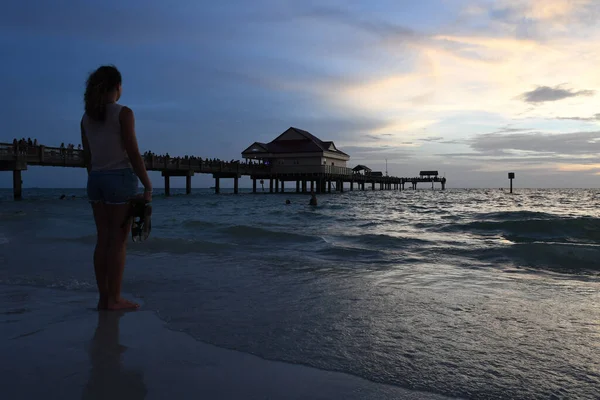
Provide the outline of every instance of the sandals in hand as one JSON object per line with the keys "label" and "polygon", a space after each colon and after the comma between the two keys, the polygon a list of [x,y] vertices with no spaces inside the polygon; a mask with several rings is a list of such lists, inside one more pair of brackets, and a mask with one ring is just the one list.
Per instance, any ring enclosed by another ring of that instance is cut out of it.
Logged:
{"label": "sandals in hand", "polygon": [[130,201],[131,207],[130,215],[131,219],[131,228],[132,240],[135,242],[145,241],[149,236],[151,229],[151,223],[152,207],[151,203],[141,199],[135,199]]}

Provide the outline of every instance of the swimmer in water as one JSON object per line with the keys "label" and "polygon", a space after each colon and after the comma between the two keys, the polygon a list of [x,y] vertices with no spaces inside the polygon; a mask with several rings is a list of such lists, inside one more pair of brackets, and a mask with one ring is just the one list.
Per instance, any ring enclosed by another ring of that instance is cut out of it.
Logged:
{"label": "swimmer in water", "polygon": [[309,201],[309,205],[312,206],[317,206],[317,199],[315,194],[314,191],[311,191],[311,199]]}
{"label": "swimmer in water", "polygon": [[291,204],[291,201],[288,199],[287,199],[285,204],[287,205]]}

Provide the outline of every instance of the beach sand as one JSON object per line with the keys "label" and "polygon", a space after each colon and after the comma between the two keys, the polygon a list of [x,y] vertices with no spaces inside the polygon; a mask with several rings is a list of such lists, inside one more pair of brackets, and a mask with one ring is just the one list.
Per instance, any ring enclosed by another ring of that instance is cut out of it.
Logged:
{"label": "beach sand", "polygon": [[3,399],[268,399],[440,399],[444,397],[371,382],[347,374],[325,371],[304,366],[265,360],[253,355],[220,348],[200,342],[185,333],[169,330],[154,312],[143,310],[125,313],[98,312],[93,309],[96,299],[93,294],[20,286],[0,285],[0,385]]}

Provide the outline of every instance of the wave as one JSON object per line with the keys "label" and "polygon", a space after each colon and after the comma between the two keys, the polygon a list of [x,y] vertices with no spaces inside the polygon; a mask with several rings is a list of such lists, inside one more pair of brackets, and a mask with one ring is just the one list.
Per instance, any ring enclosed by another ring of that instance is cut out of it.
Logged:
{"label": "wave", "polygon": [[[129,240],[127,249],[128,253],[137,254],[142,254],[149,253],[153,254],[160,253],[186,254],[195,253],[221,253],[231,251],[231,247],[236,245],[234,244],[209,241],[205,240],[180,238],[169,238],[152,235],[146,240],[139,243],[133,243]],[[92,245],[96,244],[96,235],[86,235],[77,237],[59,237],[41,238],[53,242],[74,242]]]}
{"label": "wave", "polygon": [[201,253],[223,253],[231,251],[232,244],[228,243],[223,243],[194,239],[155,237],[150,236],[146,241],[139,243],[128,245],[128,252],[140,254],[151,253],[151,254],[162,253],[182,254]]}
{"label": "wave", "polygon": [[188,228],[212,228],[218,226],[217,224],[211,222],[198,220],[188,220],[183,223],[183,227]]}
{"label": "wave", "polygon": [[600,270],[600,265],[597,260],[600,255],[600,247],[559,243],[525,243],[512,246],[508,249],[508,253],[514,257],[523,260],[528,267],[537,267],[542,266],[554,270],[559,270],[562,272],[579,272],[582,270]]}
{"label": "wave", "polygon": [[476,219],[487,220],[501,221],[508,220],[519,220],[542,219],[547,219],[560,218],[555,215],[543,212],[529,211],[500,211],[502,212],[497,212],[481,213],[476,215]]}
{"label": "wave", "polygon": [[83,291],[92,291],[96,290],[96,284],[90,281],[85,281],[74,279],[67,279],[47,278],[42,276],[30,277],[26,277],[13,277],[5,279],[0,279],[0,284],[5,285],[30,286],[44,288],[48,288],[64,290]]}
{"label": "wave", "polygon": [[50,242],[75,242],[87,244],[95,244],[96,242],[97,237],[94,233],[93,235],[88,235],[73,237],[39,237],[39,239],[46,240]]}
{"label": "wave", "polygon": [[343,204],[324,204],[318,207],[321,209],[340,210],[346,209],[350,207],[350,206]]}
{"label": "wave", "polygon": [[355,261],[359,258],[365,257],[370,262],[378,258],[384,254],[381,250],[352,246],[352,243],[348,243],[331,238],[324,239],[327,243],[327,245],[319,250],[315,252],[323,256],[329,256],[342,259],[349,259]]}
{"label": "wave", "polygon": [[519,243],[508,245],[474,249],[469,250],[465,249],[449,248],[445,250],[445,255],[478,260],[482,262],[506,267],[507,262],[517,268],[530,268],[555,271],[563,273],[580,273],[585,270],[597,272],[600,268],[598,261],[600,254],[600,246],[591,244],[579,244],[552,242],[532,242],[530,243]]}
{"label": "wave", "polygon": [[530,219],[495,221],[475,221],[467,223],[447,225],[437,229],[440,231],[449,233],[466,232],[486,233],[500,235],[506,239],[515,243],[526,242],[531,242],[543,240],[550,240],[562,242],[575,242],[600,243],[600,219],[588,217],[570,218],[559,218],[555,217],[550,219]]}
{"label": "wave", "polygon": [[235,225],[219,229],[220,232],[230,237],[237,239],[244,239],[254,241],[268,240],[272,242],[305,242],[305,243],[318,241],[322,243],[323,239],[319,236],[306,235],[292,232],[293,227],[286,231],[277,231],[264,228],[245,225]]}
{"label": "wave", "polygon": [[374,227],[383,225],[387,222],[375,221],[370,221],[368,222],[367,222],[357,225],[357,227],[362,228]]}
{"label": "wave", "polygon": [[294,217],[308,217],[324,219],[329,219],[337,217],[334,215],[329,215],[319,212],[323,209],[321,208],[311,208],[313,207],[302,210],[298,212],[294,215],[291,216]]}
{"label": "wave", "polygon": [[404,249],[407,248],[419,246],[430,245],[431,242],[413,237],[399,236],[394,236],[383,234],[364,234],[362,235],[351,235],[339,236],[334,239],[334,243],[339,243],[343,245],[348,242],[355,245],[362,246],[367,249],[373,250],[374,248],[390,250],[396,249],[400,247]]}
{"label": "wave", "polygon": [[[283,230],[279,231],[266,228],[243,225],[224,226],[210,222],[196,221],[184,222],[184,226],[198,228],[184,233],[179,237],[160,236],[160,231],[153,232],[146,241],[139,243],[129,243],[128,251],[136,253],[159,253],[163,252],[183,254],[190,253],[219,253],[233,250],[232,246],[242,245],[246,243],[262,243],[270,245],[274,243],[324,243],[323,237],[303,234]],[[73,242],[91,245],[96,243],[96,234],[68,237],[40,237],[43,241],[56,242]],[[203,234],[194,232],[198,230],[202,231],[210,228],[210,233]]]}

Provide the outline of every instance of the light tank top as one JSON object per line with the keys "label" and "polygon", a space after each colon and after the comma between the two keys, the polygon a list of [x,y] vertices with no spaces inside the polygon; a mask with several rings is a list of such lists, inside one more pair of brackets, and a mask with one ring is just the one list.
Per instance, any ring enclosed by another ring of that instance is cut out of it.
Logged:
{"label": "light tank top", "polygon": [[123,143],[119,118],[120,112],[123,106],[116,103],[110,103],[106,105],[106,119],[102,122],[91,119],[85,112],[83,118],[83,127],[89,145],[91,156],[91,170],[95,171],[114,170],[118,169],[131,168],[131,164]]}

